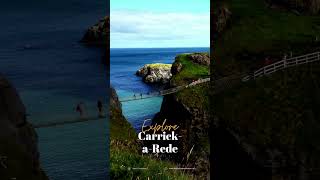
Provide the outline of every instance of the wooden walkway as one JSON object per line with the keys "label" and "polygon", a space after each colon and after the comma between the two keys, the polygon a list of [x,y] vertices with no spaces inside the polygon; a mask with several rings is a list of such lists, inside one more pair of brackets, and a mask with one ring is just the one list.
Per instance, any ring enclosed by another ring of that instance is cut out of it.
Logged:
{"label": "wooden walkway", "polygon": [[161,96],[163,96],[175,93],[184,89],[195,86],[200,84],[205,83],[210,81],[210,78],[206,78],[204,79],[200,79],[189,84],[182,86],[180,86],[164,90],[163,90],[156,92],[149,93],[145,94],[138,94],[128,97],[122,98],[121,97],[119,101],[122,102],[126,102],[139,100],[151,98]]}

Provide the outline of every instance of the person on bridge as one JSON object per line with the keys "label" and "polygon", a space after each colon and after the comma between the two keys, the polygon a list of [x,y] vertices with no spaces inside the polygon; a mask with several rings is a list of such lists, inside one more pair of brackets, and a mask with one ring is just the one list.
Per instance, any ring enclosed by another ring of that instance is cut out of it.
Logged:
{"label": "person on bridge", "polygon": [[133,95],[134,99],[136,99],[136,95],[135,94]]}
{"label": "person on bridge", "polygon": [[84,104],[85,103],[81,102],[76,106],[76,111],[79,112],[80,116],[80,118],[84,118]]}
{"label": "person on bridge", "polygon": [[140,97],[142,98],[142,93],[140,93]]}
{"label": "person on bridge", "polygon": [[101,117],[99,118],[104,117],[103,112],[103,105],[101,100],[98,100],[97,104],[98,112],[98,116]]}

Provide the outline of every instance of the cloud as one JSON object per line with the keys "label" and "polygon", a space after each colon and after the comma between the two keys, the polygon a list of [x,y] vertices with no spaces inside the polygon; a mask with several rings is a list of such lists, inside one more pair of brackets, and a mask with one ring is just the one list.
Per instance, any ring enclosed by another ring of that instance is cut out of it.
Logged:
{"label": "cloud", "polygon": [[122,47],[198,47],[208,47],[210,43],[210,13],[170,13],[163,13],[159,12],[157,13],[133,11],[122,11],[112,11],[110,20],[111,32],[111,48]]}

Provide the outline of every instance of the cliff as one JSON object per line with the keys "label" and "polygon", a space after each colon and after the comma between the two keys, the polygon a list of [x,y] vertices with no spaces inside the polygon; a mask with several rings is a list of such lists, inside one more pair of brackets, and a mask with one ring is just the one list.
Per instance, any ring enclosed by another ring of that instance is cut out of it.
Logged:
{"label": "cliff", "polygon": [[110,44],[109,39],[110,41],[110,35],[109,37],[110,31],[110,20],[109,16],[107,16],[102,19],[99,22],[88,29],[85,34],[81,41],[87,44],[92,45],[109,46]]}
{"label": "cliff", "polygon": [[[110,112],[110,179],[175,179],[179,180],[193,179],[191,176],[182,172],[177,172],[169,171],[166,169],[178,166],[168,162],[159,160],[159,159],[150,155],[141,155],[141,148],[142,142],[138,142],[136,133],[131,125],[125,118],[122,113],[121,106],[117,95],[115,90],[111,87]],[[132,170],[132,168],[148,168],[145,170],[140,171],[138,170]]]}
{"label": "cliff", "polygon": [[[180,137],[177,145],[179,149],[178,154],[170,155],[163,155],[161,158],[170,160],[175,162],[179,162],[182,166],[189,167],[196,167],[196,170],[192,173],[199,179],[205,179],[209,177],[210,164],[209,161],[210,152],[209,133],[210,124],[209,113],[209,84],[203,84],[192,88],[186,89],[174,94],[164,96],[160,111],[153,120],[153,124],[157,123],[162,124],[163,120],[166,119],[168,124],[179,125],[180,129],[176,130]],[[183,54],[176,57],[172,71],[175,72],[170,82],[170,86],[172,87],[189,83],[200,78],[206,78],[209,74],[209,69],[208,65],[204,65],[194,61],[193,57],[200,55],[196,53],[194,54]],[[174,68],[178,66],[182,67],[178,71]],[[203,57],[209,57],[208,54],[202,54]]]}
{"label": "cliff", "polygon": [[215,97],[215,104],[216,124],[228,130],[237,141],[244,151],[260,166],[268,170],[270,176],[279,178],[288,179],[293,177],[297,179],[320,179],[317,170],[320,166],[319,161],[319,145],[318,140],[319,136],[320,118],[318,110],[320,102],[319,86],[320,78],[319,63],[313,63],[289,69],[275,74],[269,77],[265,77],[239,86],[220,94]]}
{"label": "cliff", "polygon": [[[318,98],[319,64],[315,63],[288,69],[276,73],[266,77],[245,83],[241,83],[235,87],[229,87],[223,92],[214,95],[212,100],[214,121],[213,132],[214,160],[217,179],[230,179],[234,178],[251,179],[320,179],[317,171],[319,167],[318,160],[318,145],[315,139],[319,138],[318,129],[318,114],[315,110],[318,106]],[[286,55],[292,54],[296,56],[319,50],[318,32],[320,16],[311,16],[304,13],[296,13],[280,6],[271,5],[261,1],[240,0],[226,1],[232,13],[232,24],[216,39],[215,56],[216,61],[212,69],[218,78],[250,72],[263,66],[266,58],[276,61],[281,59]],[[294,1],[298,3],[307,1]]]}
{"label": "cliff", "polygon": [[0,79],[0,148],[0,179],[13,179],[11,178],[20,179],[45,180],[48,179],[43,171],[40,166],[39,157],[39,153],[37,143],[38,138],[35,130],[32,126],[27,120],[26,114],[26,110],[17,92],[5,78],[1,74]]}

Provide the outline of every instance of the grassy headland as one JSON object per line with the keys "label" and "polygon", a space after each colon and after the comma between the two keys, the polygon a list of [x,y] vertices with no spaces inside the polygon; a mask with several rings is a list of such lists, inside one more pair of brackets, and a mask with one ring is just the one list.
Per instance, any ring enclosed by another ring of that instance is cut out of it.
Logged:
{"label": "grassy headland", "polygon": [[258,64],[267,56],[273,57],[277,59],[281,59],[285,53],[293,52],[293,55],[298,55],[318,49],[320,40],[320,16],[313,16],[304,14],[298,15],[289,10],[278,7],[270,8],[264,0],[226,0],[222,3],[231,11],[232,15],[230,24],[221,35],[220,35],[215,43],[213,55],[217,61],[214,63],[216,64],[215,69],[217,74],[224,75],[236,72],[247,70],[251,63],[256,63]]}

